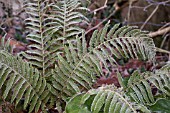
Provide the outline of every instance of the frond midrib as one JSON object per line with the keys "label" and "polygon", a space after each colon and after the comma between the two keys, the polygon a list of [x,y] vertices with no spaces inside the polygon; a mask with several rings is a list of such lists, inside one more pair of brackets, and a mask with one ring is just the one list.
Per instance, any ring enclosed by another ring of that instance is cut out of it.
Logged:
{"label": "frond midrib", "polygon": [[43,28],[42,24],[43,22],[42,17],[41,10],[40,6],[41,8],[40,4],[40,0],[38,2],[39,16],[40,23],[38,24],[40,24],[40,28],[39,29],[41,34],[40,35],[41,39],[42,53],[42,58],[43,60],[42,64],[43,62],[42,71],[42,76],[45,76],[45,62],[44,64],[45,59],[44,54],[45,54],[44,45],[43,32]]}

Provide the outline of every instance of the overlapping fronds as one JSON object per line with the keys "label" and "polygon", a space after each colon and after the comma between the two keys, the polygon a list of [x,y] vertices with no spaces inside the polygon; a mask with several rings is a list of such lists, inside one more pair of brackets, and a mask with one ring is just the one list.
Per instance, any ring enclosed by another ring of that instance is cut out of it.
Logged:
{"label": "overlapping fronds", "polygon": [[138,72],[137,71],[133,73],[128,82],[126,90],[128,91],[130,95],[136,102],[144,104],[149,104],[147,105],[154,103],[155,101],[154,97],[152,93],[152,89],[155,87],[160,91],[165,94],[165,95],[170,96],[170,71],[168,71],[168,67],[169,69],[170,67],[169,65],[166,65],[166,66],[159,70],[153,73],[154,72],[148,72],[141,74]]}
{"label": "overlapping fronds", "polygon": [[155,102],[154,97],[152,93],[152,90],[150,84],[147,80],[146,78],[145,80],[145,76],[141,75],[140,73],[136,71],[136,72],[133,73],[128,82],[128,83],[127,87],[128,85],[127,92],[129,89],[130,95],[135,101],[136,101],[140,103],[140,102],[144,104],[150,104],[154,102],[154,100]]}
{"label": "overlapping fronds", "polygon": [[156,72],[150,74],[150,76],[148,80],[159,90],[161,91],[168,96],[170,96],[170,65],[167,65],[167,66],[166,70],[165,68],[161,70],[161,69],[156,71]]}
{"label": "overlapping fronds", "polygon": [[24,108],[25,110],[28,106],[29,108],[29,112],[32,112],[34,109],[36,113],[40,108],[44,109],[45,105],[48,101],[49,96],[49,92],[46,87],[46,80],[40,76],[40,73],[34,68],[29,64],[24,62],[23,61],[22,59],[15,57],[14,57],[10,54],[7,53],[3,51],[0,51],[0,89],[2,88],[5,90],[1,90],[3,95],[1,96],[5,99],[10,97],[11,103],[15,103],[16,107],[21,100],[22,99],[24,98]]}
{"label": "overlapping fronds", "polygon": [[[53,22],[48,23],[49,26],[52,26],[47,29],[48,30],[49,30],[51,34],[54,34],[57,40],[64,41],[64,44],[68,40],[75,39],[74,35],[75,36],[81,33],[82,31],[83,30],[79,27],[78,26],[82,21],[85,22],[89,21],[88,20],[81,12],[83,11],[81,10],[87,11],[88,9],[84,7],[81,6],[81,1],[79,0],[58,0],[56,4],[50,4],[49,6],[53,7],[50,15],[47,19]],[[59,27],[59,28],[61,30],[55,29]]]}
{"label": "overlapping fronds", "polygon": [[[140,111],[144,113],[150,113],[150,111],[142,105],[133,103],[125,94],[121,89],[118,89],[116,88],[112,85],[108,86],[103,86],[97,89],[94,89],[90,90],[82,96],[83,97],[79,99],[80,103],[79,107],[80,106],[86,106],[90,112],[88,113],[138,113]],[[72,99],[68,102],[67,106],[69,106],[69,104],[73,104],[72,101],[78,97],[76,97]],[[66,113],[71,113],[67,107],[66,108]],[[80,109],[79,113],[81,111]]]}
{"label": "overlapping fronds", "polygon": [[59,53],[58,58],[58,63],[56,66],[56,70],[54,71],[54,75],[55,81],[53,81],[53,84],[56,90],[60,92],[62,96],[70,96],[74,94],[75,92],[79,92],[83,89],[90,89],[92,86],[93,82],[95,82],[97,76],[103,75],[102,71],[102,67],[103,67],[109,71],[108,64],[117,65],[117,59],[127,58],[142,59],[154,60],[155,50],[154,44],[152,40],[146,36],[146,34],[135,28],[126,26],[124,27],[119,28],[118,29],[119,25],[115,25],[108,33],[108,29],[109,25],[108,24],[100,31],[95,31],[90,41],[89,46],[87,46],[87,43],[84,34],[81,38],[77,38],[76,43],[76,44],[69,43],[69,45],[65,47],[65,52],[64,56],[66,56],[67,57],[62,57]]}
{"label": "overlapping fronds", "polygon": [[[56,59],[56,55],[57,47],[53,46],[53,47],[52,51],[50,48],[52,44],[52,40],[50,36],[48,35],[47,30],[47,24],[49,23],[44,20],[47,18],[46,11],[48,7],[48,1],[42,0],[32,0],[32,2],[28,3],[27,2],[25,6],[26,11],[29,16],[30,17],[25,20],[26,21],[27,27],[28,28],[30,29],[30,33],[27,37],[27,39],[32,43],[27,47],[30,48],[30,49],[25,52],[27,53],[23,55],[29,60],[30,64],[31,63],[38,68],[38,69],[42,71],[42,76],[44,76],[47,74],[48,70],[54,63]],[[57,28],[58,27],[54,28],[57,29]]]}

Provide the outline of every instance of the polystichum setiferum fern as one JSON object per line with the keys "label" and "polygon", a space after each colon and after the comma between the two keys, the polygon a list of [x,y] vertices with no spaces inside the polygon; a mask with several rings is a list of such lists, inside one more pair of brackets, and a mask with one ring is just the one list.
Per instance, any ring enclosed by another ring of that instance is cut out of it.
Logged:
{"label": "polystichum setiferum fern", "polygon": [[27,47],[30,48],[30,49],[25,52],[27,54],[23,54],[25,58],[29,60],[30,63],[38,68],[42,72],[42,76],[46,76],[44,75],[47,74],[48,69],[55,61],[55,51],[49,51],[49,47],[51,46],[50,40],[51,42],[51,37],[47,35],[46,30],[45,32],[46,27],[46,23],[45,20],[47,17],[45,16],[47,8],[47,6],[45,6],[49,3],[47,1],[35,0],[32,1],[34,2],[28,3],[27,2],[25,6],[26,12],[29,16],[30,17],[25,20],[26,21],[27,29],[28,27],[31,31],[31,33],[27,36],[27,40],[31,41],[32,43]]}
{"label": "polystichum setiferum fern", "polygon": [[45,78],[42,77],[37,69],[33,68],[29,63],[25,62],[21,59],[17,57],[12,56],[12,55],[7,53],[4,51],[0,51],[0,90],[3,86],[4,91],[2,91],[2,98],[6,99],[10,92],[12,92],[13,93],[11,97],[10,96],[11,103],[15,103],[16,106],[18,104],[20,100],[24,98],[24,109],[26,109],[28,105],[29,107],[30,105],[29,111],[32,112],[35,108],[35,113],[36,111],[37,113],[40,108],[44,108],[46,104],[48,101],[49,91],[48,91],[46,86],[47,84]]}
{"label": "polystichum setiferum fern", "polygon": [[[87,43],[83,34],[81,38],[77,38],[76,44],[69,43],[68,48],[66,45],[65,50],[65,55],[66,57],[64,58],[60,55],[58,55],[58,63],[56,66],[56,70],[54,71],[54,75],[55,81],[53,81],[53,83],[54,87],[62,93],[61,97],[66,95],[70,96],[76,93],[77,92],[81,92],[80,88],[83,87],[86,89],[90,89],[97,76],[99,76],[103,75],[102,70],[100,63],[102,63],[104,68],[108,70],[109,72],[108,66],[109,64],[116,65],[117,65],[116,59],[129,58],[135,58],[139,59],[139,58],[151,60],[154,60],[155,48],[152,39],[146,37],[143,32],[139,32],[137,36],[135,38],[133,32],[132,34],[126,33],[135,30],[137,30],[126,26],[118,29],[118,25],[115,25],[108,33],[107,30],[109,26],[108,23],[100,32],[96,31],[94,32],[92,37],[90,41],[89,47],[87,47]],[[81,87],[76,87],[78,83]],[[144,35],[144,37],[141,36]]]}
{"label": "polystichum setiferum fern", "polygon": [[[32,32],[27,36],[27,40],[31,42],[33,42],[27,47],[30,48],[24,55],[33,65],[42,70],[42,74],[43,76],[47,75],[50,67],[53,66],[56,60],[56,53],[63,48],[63,44],[60,44],[67,42],[66,40],[74,39],[75,35],[76,35],[80,34],[82,30],[78,27],[76,27],[76,24],[80,23],[82,19],[80,18],[85,18],[78,10],[84,9],[85,10],[87,8],[80,7],[80,1],[76,0],[60,0],[55,3],[56,4],[47,2],[49,1],[43,0],[33,0],[32,3],[26,3],[25,7],[27,15],[28,13],[29,18],[25,19],[27,27]],[[51,8],[50,10],[48,9]]]}
{"label": "polystichum setiferum fern", "polygon": [[94,31],[89,43],[87,43],[84,31],[78,27],[78,23],[87,19],[78,11],[87,9],[82,7],[79,0],[58,0],[50,4],[48,0],[32,0],[32,2],[27,2],[25,5],[27,13],[29,17],[25,21],[31,32],[28,34],[27,39],[32,43],[27,47],[30,49],[23,53],[24,59],[23,61],[20,57],[16,57],[6,52],[3,45],[0,51],[0,86],[2,98],[8,101],[7,97],[9,97],[12,103],[16,105],[22,100],[24,100],[24,109],[27,109],[29,112],[41,110],[45,112],[51,108],[59,109],[61,106],[64,111],[65,104],[63,102],[67,103],[65,111],[67,113],[114,113],[121,112],[119,113],[146,112],[150,112],[149,106],[156,102],[157,98],[152,92],[152,87],[157,88],[157,94],[166,99],[170,96],[170,86],[169,73],[170,65],[167,65],[161,69],[153,72],[148,72],[142,73],[135,71],[129,79],[125,82],[123,77],[118,73],[119,82],[122,87],[117,87],[113,85],[108,86],[104,86],[94,89],[93,86],[99,76],[105,76],[103,68],[110,72],[110,66],[119,66],[118,60],[123,59],[137,59],[154,62],[156,52],[154,42],[145,32],[141,31],[135,27],[126,26],[120,27],[119,23],[111,27],[108,22],[103,29]]}
{"label": "polystichum setiferum fern", "polygon": [[[68,113],[72,113],[69,111],[74,111],[72,107],[74,106],[68,106],[71,105],[76,105],[79,107],[79,111],[80,109],[82,110],[78,112],[84,111],[82,112],[87,113],[137,113],[137,111],[140,112],[138,111],[145,113],[150,113],[148,109],[144,106],[142,104],[138,104],[134,102],[131,102],[129,97],[125,94],[125,92],[121,89],[116,88],[114,85],[109,85],[111,86],[107,86],[101,87],[97,89],[93,89],[89,90],[86,94],[80,94],[71,99],[68,103],[67,107],[66,108],[66,112]],[[75,113],[79,113],[77,112],[75,111]],[[75,102],[78,101],[77,103]]]}
{"label": "polystichum setiferum fern", "polygon": [[148,72],[141,74],[137,72],[133,73],[128,82],[127,87],[126,89],[134,100],[139,103],[146,104],[151,104],[155,101],[154,97],[152,93],[152,88],[153,86],[157,88],[157,89],[163,93],[168,96],[170,96],[170,89],[169,85],[170,81],[169,76],[170,78],[170,73],[167,68],[166,72],[165,70],[164,72],[163,69],[161,69],[154,72]]}
{"label": "polystichum setiferum fern", "polygon": [[[52,35],[56,35],[53,37],[56,37],[58,41],[59,40],[64,41],[64,43],[66,42],[67,44],[67,40],[75,40],[75,38],[74,38],[76,35],[81,34],[82,30],[84,30],[77,26],[79,25],[77,24],[81,23],[83,20],[83,22],[87,22],[89,20],[79,11],[88,11],[88,9],[84,7],[81,7],[81,1],[79,0],[59,0],[55,3],[57,4],[50,4],[49,6],[54,10],[50,11],[52,13],[48,19],[52,21],[47,24],[52,26],[48,29]],[[57,29],[55,28],[59,28],[59,30]]]}
{"label": "polystichum setiferum fern", "polygon": [[[154,85],[158,90],[158,92],[160,91],[164,94],[165,98],[167,97],[168,99],[170,91],[169,89],[170,87],[169,85],[170,81],[169,79],[170,75],[169,68],[170,70],[169,64],[153,73],[151,72],[146,72],[142,74],[136,71],[132,75],[129,79],[126,88],[118,88],[113,85],[107,85],[100,87],[97,89],[92,89],[90,90],[86,93],[82,93],[75,96],[69,101],[66,107],[66,113],[71,113],[75,110],[76,113],[82,112],[91,113],[136,113],[140,111],[140,112],[145,113],[151,113],[151,111],[146,107],[148,107],[155,103],[156,99],[155,101],[154,95],[153,95],[151,90]],[[77,109],[74,109],[73,106],[76,106]]]}

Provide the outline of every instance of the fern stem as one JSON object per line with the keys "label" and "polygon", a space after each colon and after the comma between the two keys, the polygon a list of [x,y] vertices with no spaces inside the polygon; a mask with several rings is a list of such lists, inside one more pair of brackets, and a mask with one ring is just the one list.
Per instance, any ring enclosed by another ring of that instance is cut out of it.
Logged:
{"label": "fern stem", "polygon": [[39,0],[38,3],[39,14],[40,24],[40,29],[39,27],[40,31],[41,35],[40,34],[41,40],[41,42],[42,46],[41,44],[42,50],[42,55],[43,53],[42,58],[43,59],[42,66],[43,64],[42,72],[42,76],[45,76],[45,60],[44,53],[45,55],[44,47],[43,34],[43,27],[42,29],[43,25],[42,27],[43,20],[42,19],[41,8],[40,4],[41,0]]}
{"label": "fern stem", "polygon": [[[67,12],[66,7],[67,9],[66,5],[66,1],[64,0],[64,22],[63,33],[63,37],[65,40],[66,30],[66,14]],[[64,45],[64,40],[63,43]]]}

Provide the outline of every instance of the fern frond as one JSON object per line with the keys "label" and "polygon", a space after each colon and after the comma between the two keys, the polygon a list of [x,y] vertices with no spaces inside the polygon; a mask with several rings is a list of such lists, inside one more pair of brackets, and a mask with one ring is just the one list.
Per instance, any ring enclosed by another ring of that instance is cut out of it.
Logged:
{"label": "fern frond", "polygon": [[161,68],[161,71],[170,72],[170,63],[167,64]]}
{"label": "fern frond", "polygon": [[144,104],[149,104],[147,105],[154,103],[155,101],[154,97],[152,93],[152,87],[154,86],[160,91],[161,91],[168,96],[170,96],[170,71],[169,73],[168,68],[170,68],[170,66],[166,65],[166,66],[159,70],[153,73],[154,72],[148,72],[141,74],[137,72],[134,72],[130,78],[128,82],[127,92],[128,91],[130,91],[130,94],[131,96],[136,102]]}
{"label": "fern frond", "polygon": [[0,44],[1,42],[0,46],[0,50],[8,51],[8,52],[12,53],[13,49],[14,48],[10,46],[10,39],[5,40],[6,34],[0,39]]}
{"label": "fern frond", "polygon": [[[40,71],[41,69],[42,76],[47,76],[49,70],[53,65],[56,59],[56,52],[57,50],[55,46],[53,46],[53,50],[51,50],[52,42],[54,41],[51,39],[51,35],[50,37],[47,32],[49,28],[47,28],[47,24],[49,23],[44,20],[47,18],[46,13],[46,11],[48,7],[48,3],[47,1],[39,0],[34,0],[30,3],[26,3],[25,8],[26,6],[26,11],[29,16],[30,17],[26,19],[27,28],[30,29],[31,33],[27,36],[27,39],[32,43],[28,46],[29,50],[26,51],[25,54],[23,54],[26,59],[34,66],[36,66]],[[57,28],[58,27],[54,28],[57,29]]]}
{"label": "fern frond", "polygon": [[0,51],[0,90],[2,87],[6,90],[3,90],[3,96],[1,96],[5,99],[12,93],[11,99],[11,103],[15,103],[16,107],[20,100],[24,98],[24,109],[26,109],[29,105],[29,112],[31,113],[34,109],[36,113],[41,107],[43,110],[46,105],[48,100],[49,92],[46,87],[47,84],[45,78],[41,77],[39,72],[35,69],[29,64],[25,62],[21,59],[16,57],[14,57],[10,54],[7,53],[3,51]]}
{"label": "fern frond", "polygon": [[[79,0],[58,0],[57,3],[58,4],[52,4],[48,5],[51,6],[53,10],[52,9],[51,14],[47,19],[51,21],[53,21],[48,24],[49,25],[52,27],[49,27],[50,31],[51,34],[55,34],[57,38],[58,39],[60,39],[66,43],[68,42],[65,40],[70,40],[75,39],[74,37],[82,32],[82,29],[78,27],[78,24],[83,21],[86,22],[89,20],[81,13],[81,10],[83,10],[87,11],[88,9],[84,7],[81,7],[81,1]],[[58,26],[60,30],[55,30]]]}
{"label": "fern frond", "polygon": [[[150,78],[148,80],[157,88],[159,88],[157,89],[161,91],[168,96],[170,96],[170,64],[166,64],[168,65],[163,66],[161,69],[157,70],[153,73],[150,74]],[[154,76],[156,77],[153,77]]]}
{"label": "fern frond", "polygon": [[[138,104],[131,102],[127,95],[120,89],[115,88],[113,85],[109,85],[111,86],[104,86],[97,89],[93,89],[84,94],[83,94],[82,98],[79,99],[80,103],[79,107],[80,106],[86,106],[90,112],[95,113],[138,113],[140,111],[146,113],[150,113],[150,111],[146,108]],[[73,97],[68,103],[66,107],[67,112],[65,113],[70,113],[68,109],[67,111],[67,106],[70,104],[72,104],[72,100],[74,100],[74,98]]]}
{"label": "fern frond", "polygon": [[[85,39],[85,35],[82,35],[81,39],[77,38],[75,45],[70,42],[68,46],[65,47],[65,53],[63,58],[59,53],[58,61],[54,74],[55,81],[52,81],[54,86],[57,91],[61,92],[61,95],[65,94],[66,97],[74,94],[77,92],[81,92],[82,89],[87,89],[87,90],[91,88],[97,77],[103,75],[102,68],[103,67],[109,71],[109,64],[114,65],[118,65],[117,60],[117,59],[128,58],[140,59],[149,60],[154,60],[155,51],[155,47],[152,39],[151,39],[147,37],[134,37],[133,38],[133,34],[128,34],[128,30],[127,33],[123,33],[124,35],[120,34],[126,29],[130,29],[129,28],[128,26],[124,27],[118,29],[117,25],[113,27],[112,31],[109,31],[109,35],[107,35],[109,25],[107,24],[100,32],[96,31],[94,32],[92,37],[90,41],[89,47],[87,47],[87,43]],[[126,37],[126,34],[127,34],[132,37]],[[103,66],[100,66],[102,62]],[[131,29],[130,31],[135,29]]]}
{"label": "fern frond", "polygon": [[129,93],[130,91],[130,95],[136,102],[146,104],[150,104],[154,102],[155,101],[154,96],[153,96],[151,87],[149,82],[147,82],[147,75],[145,78],[142,74],[141,76],[137,71],[135,72],[134,72],[128,81],[127,90]]}

